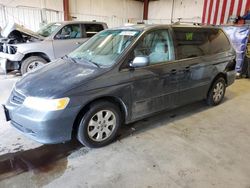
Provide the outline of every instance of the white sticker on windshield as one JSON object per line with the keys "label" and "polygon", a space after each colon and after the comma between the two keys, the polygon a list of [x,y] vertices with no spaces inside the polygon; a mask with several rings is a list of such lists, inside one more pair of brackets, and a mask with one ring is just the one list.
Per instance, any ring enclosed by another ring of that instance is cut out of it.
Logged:
{"label": "white sticker on windshield", "polygon": [[138,32],[136,31],[123,31],[118,35],[131,36],[136,36],[134,35]]}

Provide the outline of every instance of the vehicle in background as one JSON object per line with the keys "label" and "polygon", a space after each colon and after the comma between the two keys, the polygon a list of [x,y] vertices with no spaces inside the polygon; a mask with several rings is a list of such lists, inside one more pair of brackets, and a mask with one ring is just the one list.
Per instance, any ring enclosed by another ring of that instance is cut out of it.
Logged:
{"label": "vehicle in background", "polygon": [[93,37],[84,44],[68,55],[49,64],[36,71],[29,73],[16,83],[5,107],[6,118],[11,121],[12,125],[28,136],[42,143],[55,143],[64,142],[76,137],[83,144],[89,147],[100,147],[108,144],[114,140],[121,125],[142,119],[162,110],[168,110],[194,102],[205,99],[208,105],[214,106],[220,104],[223,100],[226,88],[235,81],[235,52],[224,32],[220,28],[176,25],[136,25],[128,27],[116,28],[103,31]]}
{"label": "vehicle in background", "polygon": [[234,48],[236,52],[236,76],[237,78],[241,78],[242,76],[246,75],[247,68],[246,53],[248,42],[250,31],[250,30],[249,26],[245,25],[224,25],[226,26],[221,26],[221,27],[228,36],[228,37],[231,41],[232,45]]}
{"label": "vehicle in background", "polygon": [[62,57],[75,49],[85,42],[91,37],[100,31],[107,29],[106,23],[98,22],[74,21],[66,21],[64,22],[57,22],[46,25],[36,32],[34,32],[24,28],[17,24],[12,24],[8,25],[3,29],[1,33],[4,38],[0,38],[0,63],[2,68],[6,72],[14,70],[20,70],[22,74],[24,74],[41,66],[55,59]]}

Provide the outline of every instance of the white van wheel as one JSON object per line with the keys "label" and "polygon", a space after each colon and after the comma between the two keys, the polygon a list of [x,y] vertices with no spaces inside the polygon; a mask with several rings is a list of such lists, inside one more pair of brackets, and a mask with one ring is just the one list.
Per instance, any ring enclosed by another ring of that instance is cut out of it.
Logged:
{"label": "white van wheel", "polygon": [[47,61],[41,57],[37,56],[31,56],[27,58],[22,62],[21,67],[21,73],[22,75],[26,73],[34,70],[42,66],[47,63]]}

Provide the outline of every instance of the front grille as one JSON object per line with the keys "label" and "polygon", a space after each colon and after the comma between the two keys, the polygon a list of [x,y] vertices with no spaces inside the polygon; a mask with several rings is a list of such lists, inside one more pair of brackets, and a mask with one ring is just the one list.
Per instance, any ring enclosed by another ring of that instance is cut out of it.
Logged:
{"label": "front grille", "polygon": [[15,54],[17,51],[17,47],[4,44],[0,44],[0,52],[6,53],[9,54]]}
{"label": "front grille", "polygon": [[23,103],[26,97],[22,94],[14,89],[12,92],[11,97],[11,102],[18,105],[24,104]]}
{"label": "front grille", "polygon": [[17,51],[17,47],[12,45],[14,44],[13,41],[11,39],[7,39],[3,38],[5,39],[0,39],[0,52],[6,53],[9,54],[15,54]]}

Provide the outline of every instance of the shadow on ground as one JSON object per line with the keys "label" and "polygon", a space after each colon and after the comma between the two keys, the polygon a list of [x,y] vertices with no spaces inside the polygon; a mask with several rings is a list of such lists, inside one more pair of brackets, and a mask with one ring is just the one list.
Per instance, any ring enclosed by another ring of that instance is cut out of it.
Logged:
{"label": "shadow on ground", "polygon": [[[72,153],[78,150],[83,147],[75,140],[68,143],[63,144],[49,145],[44,145],[37,148],[32,149],[23,151],[19,151],[14,153],[8,153],[0,156],[0,181],[19,175],[25,172],[31,171],[35,174],[39,176],[39,173],[53,172],[56,177],[60,176],[64,173],[68,166],[67,157]],[[122,127],[117,140],[121,140],[131,135],[137,135],[144,132],[157,127],[162,126],[168,126],[172,122],[198,113],[209,109],[210,107],[206,106],[203,102],[198,102],[191,104],[171,111],[159,113],[151,117]],[[225,98],[223,104],[235,97],[234,93],[230,91],[229,97]],[[51,178],[46,181],[53,181],[53,178]],[[44,183],[47,184],[48,182]]]}
{"label": "shadow on ground", "polygon": [[[123,126],[119,135],[118,138],[120,140],[132,134],[133,135],[139,134],[145,131],[147,131],[151,129],[156,128],[160,126],[167,126],[175,121],[186,118],[186,117],[194,115],[206,110],[213,108],[206,105],[205,101],[199,101],[179,108],[168,111],[163,111],[152,116],[128,125],[127,126]],[[221,105],[229,101],[235,97],[236,97],[235,93],[230,91],[227,91],[227,96],[225,96],[224,100]]]}
{"label": "shadow on ground", "polygon": [[18,71],[13,71],[6,74],[2,71],[0,69],[0,76],[7,77],[5,78],[10,78],[21,77],[21,73]]}
{"label": "shadow on ground", "polygon": [[0,181],[20,174],[28,171],[32,171],[37,174],[46,172],[51,171],[58,167],[57,165],[53,165],[60,161],[60,170],[63,171],[67,168],[67,156],[71,154],[74,151],[80,148],[81,146],[77,141],[73,141],[65,144],[43,145],[37,148],[32,149],[23,151],[19,151],[14,153],[8,153],[0,156]]}

